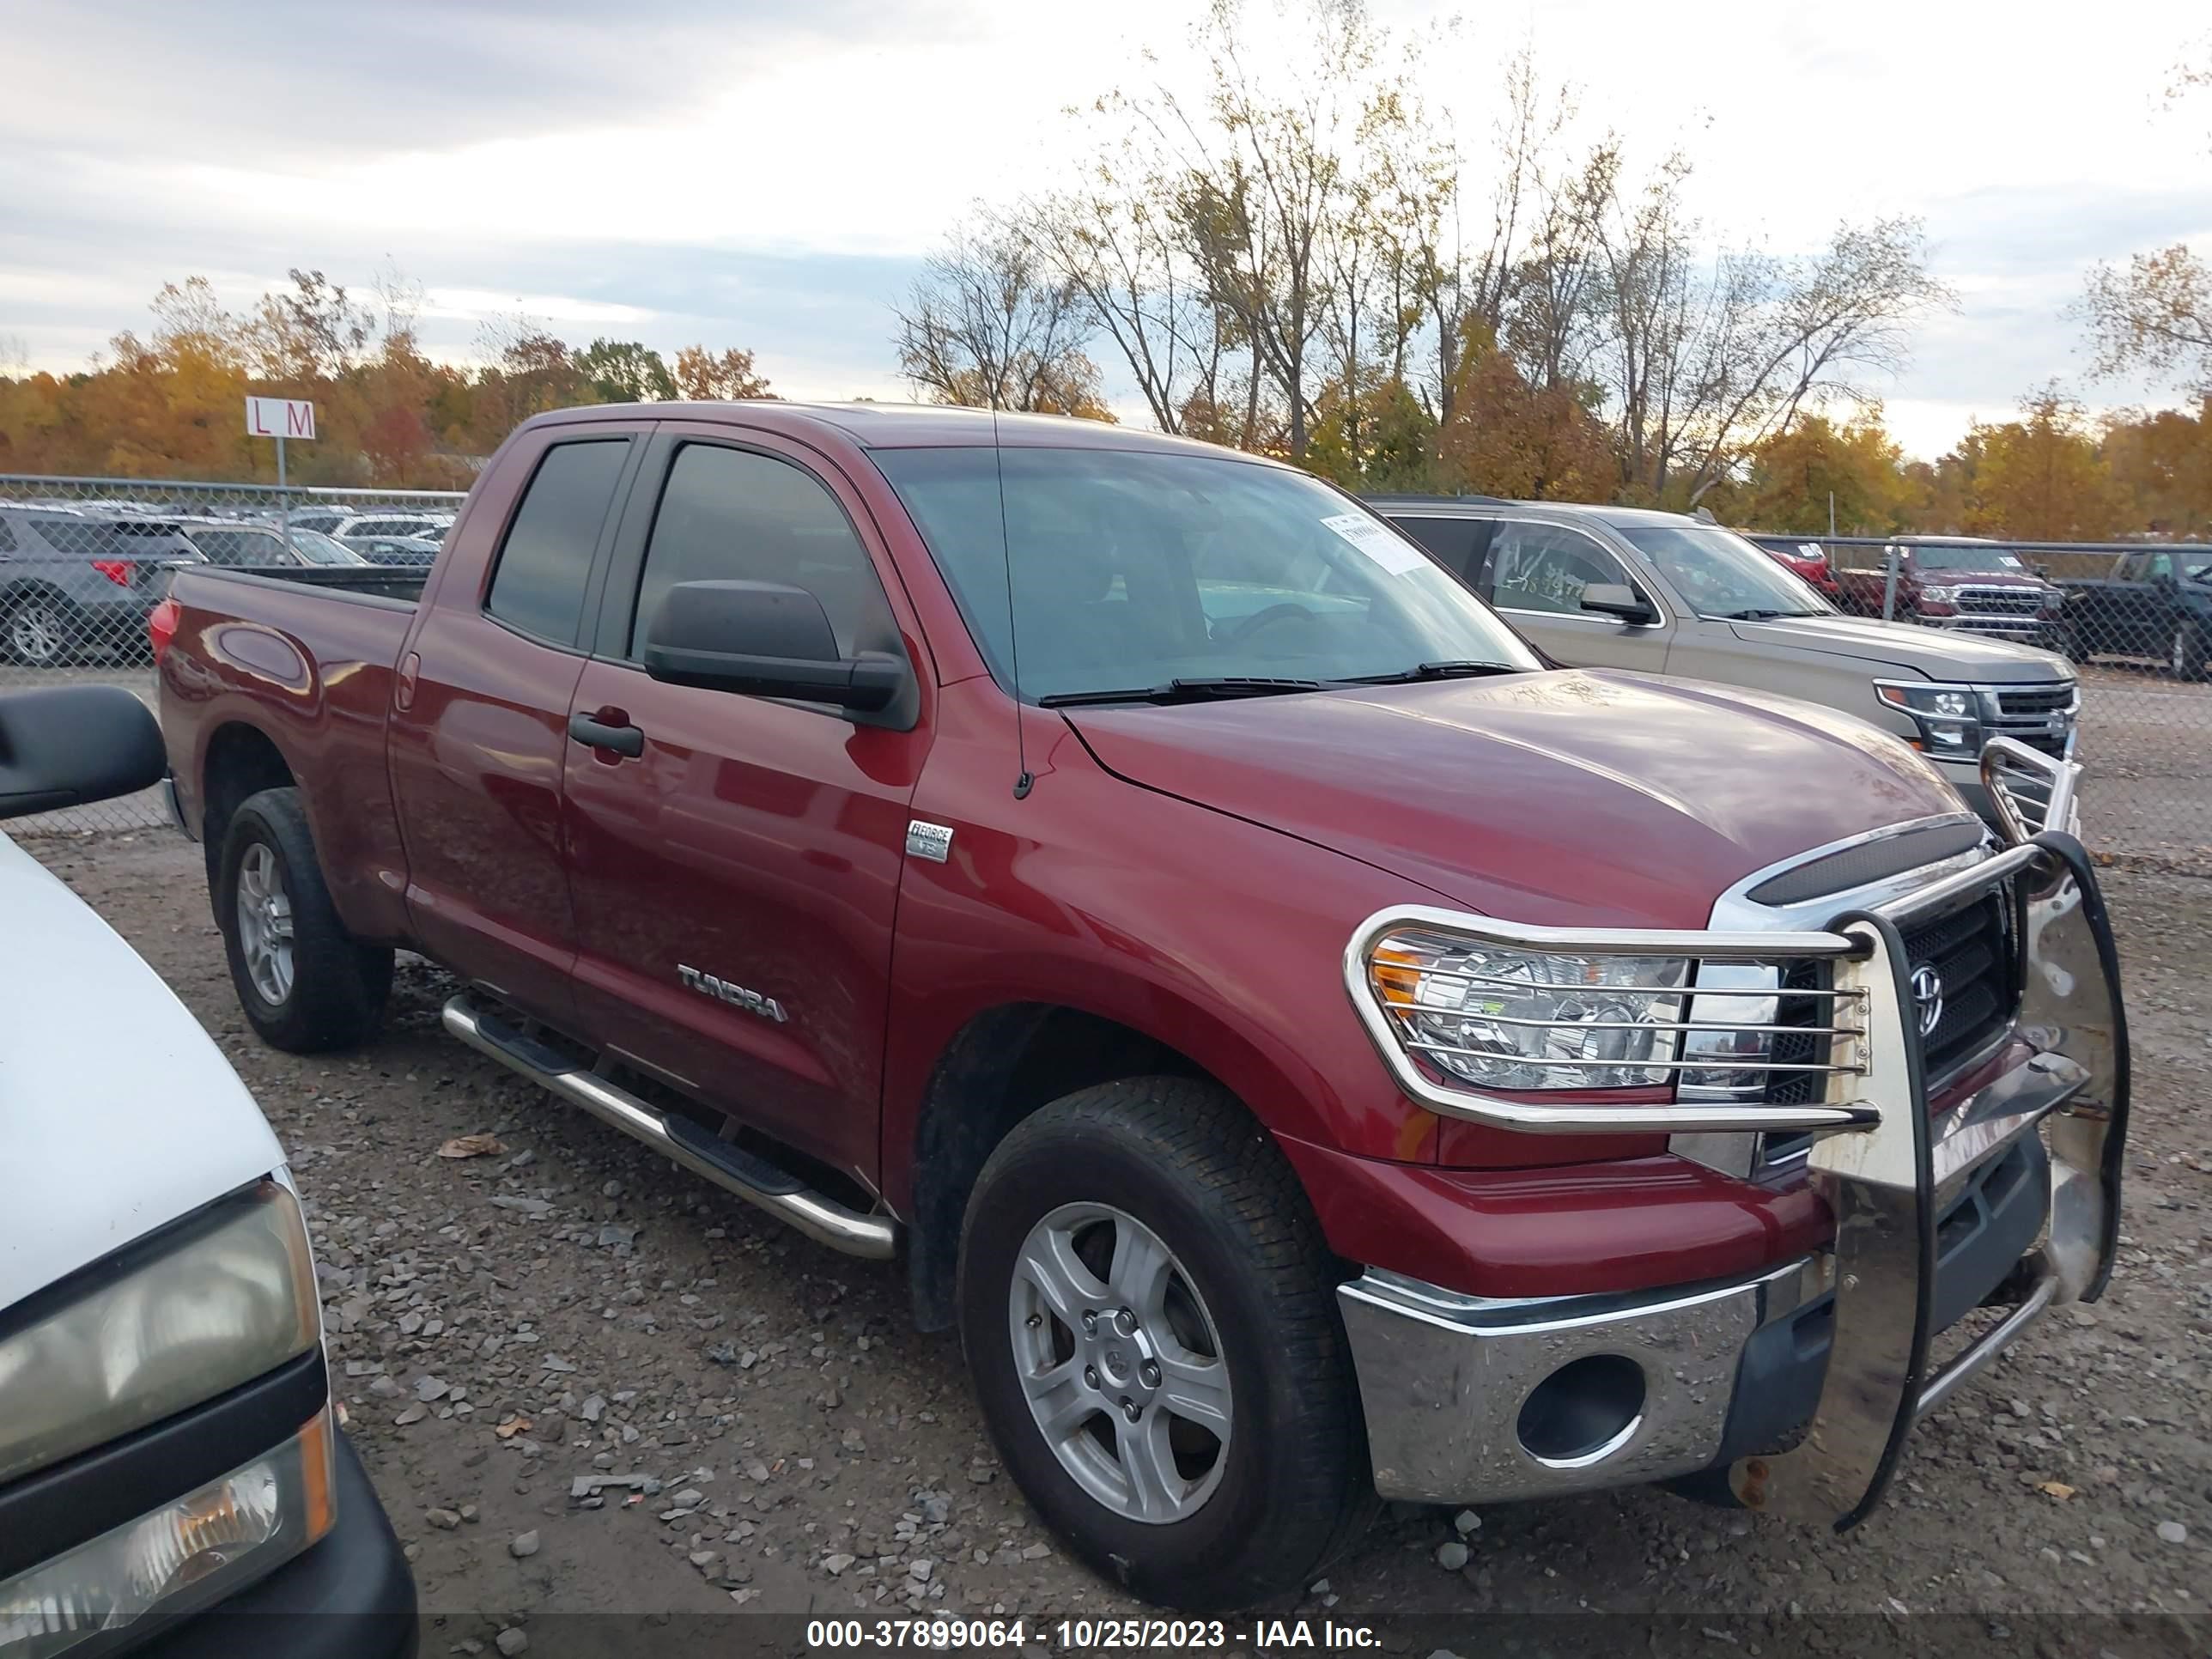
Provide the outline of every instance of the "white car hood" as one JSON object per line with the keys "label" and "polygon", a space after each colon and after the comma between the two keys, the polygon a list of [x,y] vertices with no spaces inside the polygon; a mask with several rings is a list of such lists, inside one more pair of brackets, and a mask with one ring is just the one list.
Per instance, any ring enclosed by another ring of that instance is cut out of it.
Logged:
{"label": "white car hood", "polygon": [[71,1272],[258,1177],[281,1170],[283,1153],[255,1102],[215,1043],[149,965],[70,890],[4,836],[0,836],[0,919],[11,946],[0,953],[0,1172],[4,1172],[4,1224],[0,1224],[0,1312]]}

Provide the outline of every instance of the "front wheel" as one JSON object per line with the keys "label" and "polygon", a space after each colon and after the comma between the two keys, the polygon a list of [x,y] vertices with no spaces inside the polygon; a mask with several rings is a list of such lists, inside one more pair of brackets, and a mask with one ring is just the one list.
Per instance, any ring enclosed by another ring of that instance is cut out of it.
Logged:
{"label": "front wheel", "polygon": [[1336,1268],[1292,1171],[1258,1123],[1217,1085],[1185,1079],[1151,1078],[1107,1084],[1063,1097],[1023,1121],[990,1157],[969,1201],[957,1291],[963,1343],[988,1426],[1008,1468],[1041,1516],[1096,1570],[1155,1604],[1199,1612],[1240,1607],[1304,1586],[1363,1526],[1374,1504],[1352,1369],[1334,1298]]}
{"label": "front wheel", "polygon": [[242,802],[231,818],[217,864],[216,910],[236,993],[249,1022],[265,1042],[290,1053],[313,1053],[353,1045],[374,1032],[389,994],[394,966],[392,949],[361,944],[343,927],[321,874],[307,821],[296,787],[264,790]]}
{"label": "front wheel", "polygon": [[58,667],[73,661],[83,635],[82,620],[73,605],[58,595],[33,589],[8,602],[0,618],[0,652],[10,664],[29,667]]}

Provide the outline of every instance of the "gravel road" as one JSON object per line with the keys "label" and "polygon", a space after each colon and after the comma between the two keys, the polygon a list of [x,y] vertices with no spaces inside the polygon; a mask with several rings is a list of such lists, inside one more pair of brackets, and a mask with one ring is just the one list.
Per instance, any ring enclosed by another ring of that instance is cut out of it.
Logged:
{"label": "gravel road", "polygon": [[[446,981],[436,969],[404,958],[385,1036],[359,1054],[300,1061],[258,1044],[237,1013],[194,849],[166,832],[28,843],[153,961],[235,1062],[289,1151],[310,1207],[337,1383],[356,1437],[413,1560],[426,1617],[424,1654],[586,1650],[563,1614],[672,1618],[654,1651],[692,1650],[674,1638],[689,1617],[743,1608],[811,1615],[1023,1616],[1035,1621],[1142,1609],[1071,1560],[1044,1534],[991,1454],[954,1341],[912,1331],[895,1268],[844,1259],[778,1226],[464,1049],[439,1032]],[[2209,1651],[2204,1599],[2212,1590],[2212,1137],[2197,1095],[2212,1060],[2212,883],[2141,870],[2113,871],[2138,1067],[2123,1257],[2112,1293],[2043,1322],[1985,1378],[1921,1431],[1889,1507],[1844,1538],[1702,1508],[1653,1490],[1455,1514],[1395,1507],[1350,1556],[1296,1605],[1277,1611],[1336,1620],[1384,1620],[1390,1648],[1461,1653],[1562,1640],[1498,1639],[1515,1616],[1595,1611],[1680,1616],[1650,1652],[1862,1651],[1901,1632],[1944,1632],[1936,1651]],[[457,1137],[490,1136],[497,1150],[455,1158],[439,1150]],[[2106,1615],[2086,1647],[2061,1616]]]}

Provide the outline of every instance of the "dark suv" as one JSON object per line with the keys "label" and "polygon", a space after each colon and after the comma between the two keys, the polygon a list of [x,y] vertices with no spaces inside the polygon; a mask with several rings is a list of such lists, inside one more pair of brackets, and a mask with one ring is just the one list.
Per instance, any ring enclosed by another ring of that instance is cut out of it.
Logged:
{"label": "dark suv", "polygon": [[147,652],[146,619],[168,588],[167,562],[200,559],[173,521],[97,516],[56,508],[0,507],[0,658],[23,667],[61,666],[94,658],[143,659]]}

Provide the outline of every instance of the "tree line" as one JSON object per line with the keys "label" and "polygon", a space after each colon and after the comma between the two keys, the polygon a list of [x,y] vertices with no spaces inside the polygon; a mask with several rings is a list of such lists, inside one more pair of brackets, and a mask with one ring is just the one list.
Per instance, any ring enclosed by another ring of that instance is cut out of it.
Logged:
{"label": "tree line", "polygon": [[[1214,0],[1196,29],[1196,83],[1112,88],[1070,114],[1082,163],[1061,188],[972,209],[891,309],[897,368],[921,398],[1114,420],[1107,386],[1124,387],[1157,428],[1291,460],[1355,490],[1463,492],[1697,508],[1756,528],[1873,534],[1907,529],[2056,539],[2212,532],[2212,268],[2185,245],[2092,270],[2075,310],[2100,373],[2161,376],[2191,392],[2187,408],[2090,416],[2057,382],[2028,392],[2014,417],[1977,423],[1937,461],[1906,460],[1883,426],[1875,388],[1906,365],[1914,328],[1956,301],[1931,270],[1925,227],[1908,216],[1839,223],[1817,250],[1783,255],[1700,220],[1690,204],[1694,158],[1679,149],[1644,162],[1617,132],[1578,139],[1575,93],[1547,82],[1526,50],[1504,64],[1485,145],[1463,154],[1416,71],[1440,39],[1392,37],[1354,0]],[[518,421],[579,402],[775,396],[747,350],[688,346],[669,361],[636,341],[568,342],[521,314],[486,323],[471,368],[432,362],[419,346],[420,289],[388,272],[360,295],[310,270],[237,314],[199,277],[162,289],[147,331],[125,331],[82,374],[0,374],[0,471],[265,478],[274,457],[240,429],[246,392],[314,398],[321,436],[292,461],[307,483],[459,488]],[[2172,99],[2212,84],[2211,67],[2177,70]]]}
{"label": "tree line", "polygon": [[479,331],[475,368],[432,362],[419,343],[420,286],[386,272],[362,295],[314,270],[290,270],[288,286],[264,295],[249,312],[229,312],[204,276],[166,285],[151,302],[151,327],[119,333],[82,373],[0,374],[0,472],[246,481],[274,477],[273,445],[245,434],[242,398],[252,394],[312,399],[317,407],[317,441],[289,447],[289,475],[303,484],[465,489],[481,463],[520,422],[556,407],[653,399],[769,398],[775,394],[748,350],[686,346],[671,361],[641,343],[601,338],[575,347],[522,313],[489,319]]}

